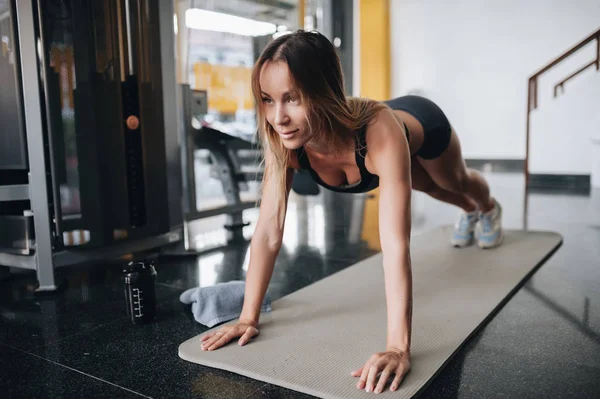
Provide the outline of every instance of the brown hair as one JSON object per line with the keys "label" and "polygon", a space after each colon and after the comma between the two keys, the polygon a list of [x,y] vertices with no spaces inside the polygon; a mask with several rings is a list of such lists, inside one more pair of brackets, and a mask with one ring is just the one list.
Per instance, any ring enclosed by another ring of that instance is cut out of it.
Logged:
{"label": "brown hair", "polygon": [[[317,140],[326,145],[329,150],[340,148],[352,134],[369,123],[379,111],[387,106],[376,101],[359,98],[346,97],[344,90],[344,79],[340,60],[331,42],[323,35],[315,31],[298,31],[278,37],[267,45],[255,64],[252,75],[252,89],[257,108],[258,137],[265,151],[270,151],[271,155],[265,170],[265,179],[274,179],[277,183],[276,193],[280,205],[285,205],[286,179],[286,171],[290,163],[291,150],[285,148],[278,135],[266,120],[263,105],[259,79],[261,70],[265,63],[282,61],[287,63],[293,83],[300,94],[301,100],[307,109],[308,125]],[[284,224],[285,206],[280,206],[278,216],[280,225]]]}

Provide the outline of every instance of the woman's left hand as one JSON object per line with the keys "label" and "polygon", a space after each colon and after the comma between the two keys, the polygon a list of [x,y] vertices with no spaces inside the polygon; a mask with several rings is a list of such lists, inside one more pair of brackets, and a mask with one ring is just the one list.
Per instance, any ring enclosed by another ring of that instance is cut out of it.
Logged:
{"label": "woman's left hand", "polygon": [[410,368],[410,354],[393,348],[389,348],[384,352],[380,352],[375,354],[359,369],[352,372],[352,376],[361,378],[357,384],[357,389],[366,389],[366,392],[371,392],[382,393],[390,377],[395,376],[390,386],[391,391],[397,390],[402,380]]}

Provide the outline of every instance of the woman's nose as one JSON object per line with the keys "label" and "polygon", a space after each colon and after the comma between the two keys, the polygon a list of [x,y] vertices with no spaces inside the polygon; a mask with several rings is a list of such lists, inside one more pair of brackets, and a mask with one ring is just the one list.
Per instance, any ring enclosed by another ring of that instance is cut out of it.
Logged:
{"label": "woman's nose", "polygon": [[284,107],[282,106],[277,106],[275,116],[275,121],[274,119],[275,124],[280,125],[285,125],[289,120],[289,118]]}

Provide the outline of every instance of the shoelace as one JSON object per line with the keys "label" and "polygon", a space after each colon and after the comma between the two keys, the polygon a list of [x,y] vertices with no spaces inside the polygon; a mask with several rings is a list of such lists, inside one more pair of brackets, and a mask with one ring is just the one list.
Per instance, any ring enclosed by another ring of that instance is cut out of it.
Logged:
{"label": "shoelace", "polygon": [[460,219],[459,222],[459,230],[463,231],[467,231],[469,227],[471,220],[476,216],[472,216],[470,217],[466,214],[462,214]]}
{"label": "shoelace", "polygon": [[488,233],[492,231],[493,229],[493,220],[491,216],[486,216],[482,215],[480,219],[481,227],[482,225],[482,230],[484,233]]}

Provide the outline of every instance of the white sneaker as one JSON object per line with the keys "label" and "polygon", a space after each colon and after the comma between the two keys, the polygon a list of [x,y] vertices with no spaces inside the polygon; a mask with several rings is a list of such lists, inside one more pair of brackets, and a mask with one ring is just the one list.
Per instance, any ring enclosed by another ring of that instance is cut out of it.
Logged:
{"label": "white sneaker", "polygon": [[473,243],[474,239],[474,233],[479,217],[479,211],[468,212],[462,211],[460,213],[460,217],[456,224],[455,223],[453,234],[451,240],[451,244],[455,247],[465,247]]}
{"label": "white sneaker", "polygon": [[484,249],[491,248],[498,246],[502,243],[503,237],[503,233],[501,224],[502,208],[500,204],[494,199],[493,200],[495,205],[493,209],[485,213],[481,213],[479,220],[477,224],[475,233],[479,247]]}

